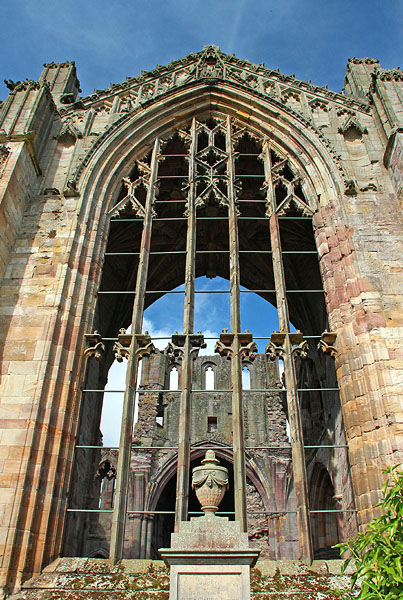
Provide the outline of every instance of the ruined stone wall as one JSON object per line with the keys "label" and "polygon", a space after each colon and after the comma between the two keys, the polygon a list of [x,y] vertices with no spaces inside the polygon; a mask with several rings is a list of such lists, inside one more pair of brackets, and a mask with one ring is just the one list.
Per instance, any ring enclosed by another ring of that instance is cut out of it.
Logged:
{"label": "ruined stone wall", "polygon": [[[84,376],[84,334],[92,329],[103,252],[107,235],[106,206],[117,197],[122,175],[127,175],[137,153],[144,154],[156,135],[195,115],[227,114],[243,119],[255,131],[271,137],[284,154],[290,155],[305,175],[304,189],[315,211],[313,220],[331,329],[337,334],[335,357],[355,498],[361,524],[373,517],[383,479],[382,468],[402,461],[401,432],[402,351],[401,286],[401,179],[402,75],[400,70],[384,71],[374,59],[352,59],[347,68],[346,96],[221,54],[228,68],[213,85],[203,79],[202,70],[192,69],[200,55],[191,55],[177,63],[76,101],[77,87],[71,63],[48,66],[40,84],[29,82],[16,87],[2,105],[0,119],[2,154],[0,162],[0,224],[4,232],[0,247],[1,384],[0,450],[1,490],[0,553],[2,557],[2,586],[11,589],[59,553],[72,463],[80,398],[78,391]],[[336,486],[341,488],[346,476],[341,474]],[[341,440],[340,415],[336,429]]]}

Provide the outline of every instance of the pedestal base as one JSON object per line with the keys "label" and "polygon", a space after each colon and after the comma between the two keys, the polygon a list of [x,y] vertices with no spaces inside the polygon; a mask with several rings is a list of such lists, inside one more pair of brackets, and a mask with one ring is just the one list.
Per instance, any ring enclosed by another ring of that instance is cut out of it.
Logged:
{"label": "pedestal base", "polygon": [[171,535],[171,548],[159,550],[165,562],[170,568],[170,600],[250,600],[250,567],[256,563],[260,551],[248,549],[248,534],[240,532],[239,522],[230,522],[227,518],[211,515],[197,518],[192,518],[190,522],[181,522],[179,532]]}

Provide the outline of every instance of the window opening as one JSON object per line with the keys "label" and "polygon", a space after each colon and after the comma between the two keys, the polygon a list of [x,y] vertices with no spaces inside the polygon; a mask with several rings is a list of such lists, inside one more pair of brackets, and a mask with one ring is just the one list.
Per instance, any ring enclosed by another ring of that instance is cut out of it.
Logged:
{"label": "window opening", "polygon": [[156,423],[161,427],[165,426],[164,425],[164,411],[165,413],[163,402],[163,397],[161,393],[158,396],[158,401],[156,419]]}
{"label": "window opening", "polygon": [[209,416],[207,422],[207,432],[209,433],[213,433],[217,431],[217,417],[213,416]]}
{"label": "window opening", "polygon": [[[133,326],[128,335],[135,336],[135,354],[128,354],[126,388],[119,448],[124,454],[116,483],[114,524],[105,528],[105,537],[111,540],[110,556],[116,561],[123,556],[126,511],[142,510],[140,489],[147,489],[147,473],[139,489],[133,489],[132,465],[145,465],[144,452],[158,455],[158,448],[178,447],[178,429],[185,435],[178,454],[179,483],[171,497],[179,498],[173,510],[178,521],[188,518],[189,506],[187,502],[192,428],[189,410],[191,398],[194,405],[204,409],[203,427],[212,433],[220,422],[236,482],[231,502],[243,529],[247,527],[248,499],[257,487],[244,477],[246,449],[260,448],[266,464],[276,456],[271,447],[280,448],[287,467],[272,471],[284,474],[274,503],[268,498],[255,499],[263,511],[288,514],[286,527],[291,539],[300,539],[302,555],[309,561],[311,556],[306,467],[314,463],[317,451],[304,422],[301,430],[301,408],[312,416],[319,392],[311,392],[312,382],[330,390],[337,388],[333,367],[316,350],[316,338],[309,348],[312,366],[320,374],[308,380],[296,359],[307,353],[304,337],[318,338],[327,325],[324,298],[312,295],[321,285],[308,203],[302,178],[292,161],[259,134],[246,132],[240,124],[228,117],[204,122],[194,119],[168,140],[155,140],[153,150],[133,167],[128,180],[124,181],[112,214],[96,316],[97,327],[107,339],[104,364],[89,367],[86,386],[95,392],[83,392],[83,407],[92,400],[95,414],[100,414],[105,375],[113,361],[117,332],[116,322]],[[95,507],[86,490],[103,451],[97,418],[90,424],[91,411],[82,412],[79,441],[76,452],[75,474],[80,476],[70,500],[70,510]],[[326,416],[329,436],[320,440],[342,444],[339,407],[336,393]],[[72,525],[68,553],[76,554],[86,517],[69,513]],[[214,367],[194,369],[197,356],[215,354]],[[149,519],[140,518],[140,538],[158,539],[147,531]],[[135,421],[137,406],[144,403],[132,441],[127,423]],[[293,544],[278,544],[278,558],[285,558]],[[255,362],[252,390],[249,369],[242,361]],[[320,392],[320,401],[327,403],[332,392]],[[147,558],[157,553],[159,544],[147,549]],[[347,460],[337,453],[337,461],[328,459],[331,466]],[[105,408],[101,426],[106,430],[108,419]],[[140,400],[133,384],[141,382]],[[211,373],[217,378],[212,387],[208,380]],[[152,245],[143,245],[144,232]],[[208,348],[203,348],[202,335],[206,338]],[[176,419],[167,418],[171,408]],[[270,305],[278,308],[275,318]],[[94,540],[100,548],[105,540]]]}
{"label": "window opening", "polygon": [[215,388],[215,374],[214,370],[211,366],[207,366],[204,373],[204,379],[205,389],[208,390],[214,390]]}
{"label": "window opening", "polygon": [[245,390],[250,390],[251,387],[250,382],[251,376],[249,368],[245,365],[242,369],[242,388]]}
{"label": "window opening", "polygon": [[175,390],[175,391],[179,389],[179,373],[178,368],[175,366],[171,368],[169,375],[169,389],[171,390]]}

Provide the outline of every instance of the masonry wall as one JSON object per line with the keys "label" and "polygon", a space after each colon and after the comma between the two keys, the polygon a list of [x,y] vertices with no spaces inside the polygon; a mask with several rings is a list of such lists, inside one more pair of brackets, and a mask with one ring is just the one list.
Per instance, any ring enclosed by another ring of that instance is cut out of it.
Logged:
{"label": "masonry wall", "polygon": [[[346,98],[290,78],[228,58],[228,73],[235,68],[245,72],[245,86],[228,79],[215,85],[195,80],[194,93],[182,71],[197,55],[171,67],[175,71],[168,83],[158,72],[81,101],[76,101],[77,85],[72,83],[72,64],[54,65],[58,77],[43,77],[50,82],[57,81],[53,94],[43,82],[18,85],[1,106],[0,223],[4,233],[0,246],[1,383],[0,452],[0,553],[2,557],[2,587],[12,589],[59,553],[79,409],[77,392],[84,375],[84,333],[91,331],[96,291],[101,271],[101,251],[107,235],[102,202],[108,202],[119,185],[124,161],[133,159],[133,146],[164,127],[163,119],[178,123],[199,109],[201,114],[225,110],[269,134],[287,141],[297,160],[302,162],[319,200],[314,223],[331,329],[338,334],[336,364],[356,503],[361,524],[373,517],[383,478],[382,467],[402,461],[402,315],[401,310],[402,72],[382,70],[374,59],[351,59],[347,68]],[[63,91],[74,92],[67,105],[61,103]],[[138,124],[137,139],[130,138]]]}

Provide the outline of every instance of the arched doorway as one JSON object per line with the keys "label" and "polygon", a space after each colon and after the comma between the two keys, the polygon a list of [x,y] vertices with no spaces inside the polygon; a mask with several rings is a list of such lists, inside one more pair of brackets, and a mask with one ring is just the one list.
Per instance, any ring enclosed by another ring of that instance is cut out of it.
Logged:
{"label": "arched doorway", "polygon": [[[171,534],[174,530],[174,514],[156,514],[154,520],[154,525],[151,546],[151,558],[160,558],[158,548],[170,547],[170,538]],[[220,461],[220,465],[226,467],[229,474],[229,488],[220,504],[218,515],[227,516],[230,520],[234,520],[233,466],[232,463],[217,455]],[[175,501],[177,478],[175,472],[164,487],[159,497],[155,510],[164,512],[166,511],[174,513],[175,509]],[[200,506],[195,493],[189,485],[189,516],[200,516],[201,512]],[[190,470],[200,465],[201,458],[196,458],[191,461]]]}

